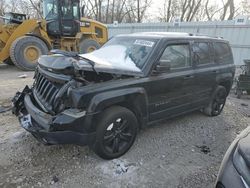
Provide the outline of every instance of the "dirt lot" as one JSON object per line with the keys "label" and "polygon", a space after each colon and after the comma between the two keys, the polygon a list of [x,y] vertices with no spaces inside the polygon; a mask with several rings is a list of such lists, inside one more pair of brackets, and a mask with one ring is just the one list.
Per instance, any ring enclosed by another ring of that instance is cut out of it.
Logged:
{"label": "dirt lot", "polygon": [[[128,153],[119,159],[108,161],[103,160],[99,158],[87,147],[81,147],[69,145],[53,146],[45,146],[37,142],[30,134],[25,132],[19,125],[17,120],[10,112],[2,113],[0,115],[0,187],[109,187],[176,187],[180,188],[185,187],[195,188],[208,187],[213,187],[216,177],[223,155],[233,139],[246,127],[250,124],[250,100],[245,95],[244,99],[236,99],[232,94],[228,99],[224,111],[220,116],[211,118],[205,116],[199,112],[196,112],[170,120],[162,122],[140,132],[134,145]],[[21,89],[27,84],[32,84],[32,72],[21,72],[13,67],[1,65],[0,68],[0,106],[8,106],[10,98],[13,96],[17,89]],[[28,78],[18,78],[21,74],[26,74]]]}

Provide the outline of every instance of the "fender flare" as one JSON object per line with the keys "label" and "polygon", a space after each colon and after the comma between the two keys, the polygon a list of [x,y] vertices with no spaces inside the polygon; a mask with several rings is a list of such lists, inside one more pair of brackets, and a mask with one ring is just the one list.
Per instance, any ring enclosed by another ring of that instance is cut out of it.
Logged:
{"label": "fender flare", "polygon": [[90,102],[87,109],[87,113],[101,112],[104,109],[113,105],[126,104],[128,109],[132,110],[136,115],[140,115],[142,119],[147,119],[148,117],[148,107],[147,109],[148,103],[148,98],[145,89],[140,87],[135,87],[133,88],[122,89],[116,90],[108,91],[101,93],[98,94],[93,97]]}

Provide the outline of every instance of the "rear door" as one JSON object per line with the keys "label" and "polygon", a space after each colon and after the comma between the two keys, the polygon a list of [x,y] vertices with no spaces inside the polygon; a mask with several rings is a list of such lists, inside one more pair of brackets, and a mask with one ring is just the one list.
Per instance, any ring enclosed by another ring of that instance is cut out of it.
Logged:
{"label": "rear door", "polygon": [[161,119],[174,116],[193,109],[191,105],[193,99],[194,73],[192,65],[192,61],[189,41],[182,40],[182,41],[170,43],[167,45],[158,63],[159,66],[169,67],[169,69],[161,72],[155,70],[150,78],[151,82],[146,86],[148,91],[149,99],[149,103],[150,121]]}
{"label": "rear door", "polygon": [[208,103],[212,93],[216,85],[216,76],[218,72],[218,68],[214,60],[213,56],[214,56],[212,48],[213,48],[212,43],[208,41],[196,41],[192,43],[193,57],[195,68],[195,82],[194,91],[195,89],[194,96],[195,96],[193,104],[195,108],[199,108],[202,107]]}

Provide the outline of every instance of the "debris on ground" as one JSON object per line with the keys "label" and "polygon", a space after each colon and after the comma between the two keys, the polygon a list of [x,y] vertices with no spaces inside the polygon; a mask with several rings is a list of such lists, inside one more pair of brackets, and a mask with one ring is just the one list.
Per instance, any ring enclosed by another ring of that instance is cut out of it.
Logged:
{"label": "debris on ground", "polygon": [[27,78],[29,76],[26,74],[21,74],[23,75],[19,75],[18,78]]}
{"label": "debris on ground", "polygon": [[110,176],[110,175],[114,177],[122,175],[128,173],[132,173],[136,168],[136,164],[134,163],[129,163],[126,161],[118,159],[114,159],[114,160],[106,162],[100,166],[101,171],[105,174]]}
{"label": "debris on ground", "polygon": [[117,164],[116,174],[120,174],[125,173],[128,171],[128,167],[123,164]]}
{"label": "debris on ground", "polygon": [[60,179],[56,176],[53,176],[51,183],[53,186],[53,184],[58,182],[59,180]]}
{"label": "debris on ground", "polygon": [[209,147],[205,145],[200,145],[202,146],[195,146],[200,149],[200,151],[204,153],[205,154],[211,153],[210,152],[210,148]]}
{"label": "debris on ground", "polygon": [[249,105],[245,103],[241,103],[241,106],[245,106],[245,107]]}
{"label": "debris on ground", "polygon": [[4,113],[11,110],[13,108],[10,106],[6,106],[8,107],[2,106],[0,106],[0,113]]}

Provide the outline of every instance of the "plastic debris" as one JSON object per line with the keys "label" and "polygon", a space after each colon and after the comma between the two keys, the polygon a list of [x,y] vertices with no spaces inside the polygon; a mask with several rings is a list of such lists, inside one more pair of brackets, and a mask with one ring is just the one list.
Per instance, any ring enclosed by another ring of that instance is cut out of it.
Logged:
{"label": "plastic debris", "polygon": [[23,75],[19,75],[18,78],[27,78],[28,77],[27,74],[21,74]]}

